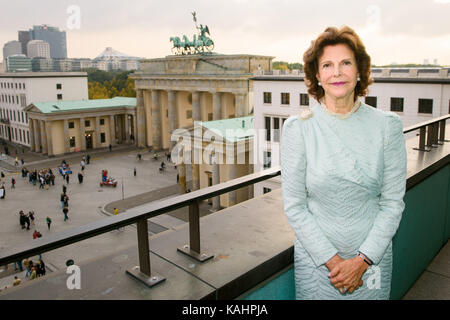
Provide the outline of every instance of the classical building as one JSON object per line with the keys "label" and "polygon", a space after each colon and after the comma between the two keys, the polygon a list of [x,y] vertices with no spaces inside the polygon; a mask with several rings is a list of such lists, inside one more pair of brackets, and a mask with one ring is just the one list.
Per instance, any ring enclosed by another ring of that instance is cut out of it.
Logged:
{"label": "classical building", "polygon": [[[372,68],[371,75],[374,79],[374,83],[369,86],[369,94],[361,100],[373,107],[386,111],[392,111],[399,115],[403,122],[403,126],[406,127],[450,113],[450,68]],[[288,72],[277,70],[267,72],[263,71],[257,71],[253,79],[255,109],[254,166],[255,172],[279,165],[280,142],[283,124],[288,117],[298,114],[315,103],[314,99],[308,95],[307,88],[304,81],[304,74],[298,70]],[[278,177],[255,184],[255,196],[271,191],[280,187],[280,178]],[[408,138],[412,137],[417,133],[413,132],[404,136]]]}
{"label": "classical building", "polygon": [[87,73],[83,72],[57,73],[59,72],[19,72],[15,73],[0,73],[0,138],[11,142],[25,146],[31,146],[29,124],[29,120],[24,109],[31,103],[53,101],[88,100],[88,96]]}
{"label": "classical building", "polygon": [[[252,112],[252,87],[250,79],[256,70],[271,71],[273,57],[265,56],[247,55],[197,54],[195,55],[177,55],[156,59],[140,60],[140,69],[131,76],[135,81],[135,87],[137,95],[136,113],[137,117],[137,142],[139,147],[150,146],[157,150],[162,149],[170,149],[177,141],[171,141],[171,133],[178,128],[193,128],[195,121],[219,120],[245,116]],[[200,174],[198,165],[191,165],[193,185],[194,190],[199,189]]]}
{"label": "classical building", "polygon": [[133,143],[136,130],[136,98],[115,97],[111,99],[41,102],[31,103],[25,110],[29,119],[30,135],[30,146],[32,151],[39,152],[51,156],[73,152],[83,151],[95,148],[107,147],[111,144],[113,146],[118,144]]}

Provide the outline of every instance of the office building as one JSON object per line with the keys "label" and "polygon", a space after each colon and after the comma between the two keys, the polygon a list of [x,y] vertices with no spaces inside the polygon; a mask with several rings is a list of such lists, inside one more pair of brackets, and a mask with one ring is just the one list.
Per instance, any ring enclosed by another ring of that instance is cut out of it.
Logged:
{"label": "office building", "polygon": [[37,57],[50,59],[50,44],[42,40],[32,40],[27,43],[27,48],[28,56],[29,58],[33,58]]}

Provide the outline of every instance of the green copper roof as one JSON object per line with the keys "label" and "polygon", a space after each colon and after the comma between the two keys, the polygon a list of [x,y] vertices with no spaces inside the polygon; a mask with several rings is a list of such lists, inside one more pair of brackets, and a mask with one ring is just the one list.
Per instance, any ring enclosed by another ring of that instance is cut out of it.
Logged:
{"label": "green copper roof", "polygon": [[200,122],[200,125],[209,130],[210,130],[223,137],[227,140],[233,142],[241,141],[254,136],[254,116],[247,116],[245,117],[235,118],[204,122]]}
{"label": "green copper roof", "polygon": [[136,98],[120,97],[115,97],[110,99],[103,99],[83,100],[67,101],[45,102],[41,102],[33,103],[41,112],[46,114],[51,113],[72,111],[79,110],[85,110],[103,108],[126,107],[136,108]]}

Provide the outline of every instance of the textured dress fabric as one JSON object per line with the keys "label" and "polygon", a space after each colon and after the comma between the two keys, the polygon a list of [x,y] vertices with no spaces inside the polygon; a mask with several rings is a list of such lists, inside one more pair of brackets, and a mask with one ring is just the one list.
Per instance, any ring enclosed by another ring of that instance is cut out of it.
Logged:
{"label": "textured dress fabric", "polygon": [[[392,239],[399,225],[404,207],[403,199],[406,185],[406,150],[401,119],[395,113],[380,111],[361,102],[360,108],[345,118],[330,114],[323,104],[317,104],[311,110],[313,114],[308,117],[293,116],[286,120],[283,126],[281,148],[281,169],[284,210],[288,220],[295,233],[294,255],[296,295],[297,299],[389,299],[392,269]],[[331,284],[325,263],[336,254],[345,260],[357,256],[359,250],[374,262],[365,272],[362,279],[364,284],[352,293],[343,294]]]}

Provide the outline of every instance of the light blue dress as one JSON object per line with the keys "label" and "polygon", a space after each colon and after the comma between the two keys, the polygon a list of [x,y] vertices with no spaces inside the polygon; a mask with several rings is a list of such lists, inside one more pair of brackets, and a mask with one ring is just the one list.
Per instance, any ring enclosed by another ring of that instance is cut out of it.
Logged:
{"label": "light blue dress", "polygon": [[[285,121],[282,132],[281,155],[281,169],[284,209],[289,222],[295,233],[295,279],[297,299],[389,299],[392,269],[392,239],[398,227],[404,207],[403,199],[406,185],[406,151],[401,119],[394,113],[381,111],[362,103],[359,109],[344,119],[329,113],[325,106],[318,104],[312,108],[312,117],[304,119],[296,115]],[[354,258],[359,250],[373,261],[374,265],[365,272],[362,279],[364,284],[352,293],[342,294],[331,284],[325,263],[336,254],[345,259]]]}

